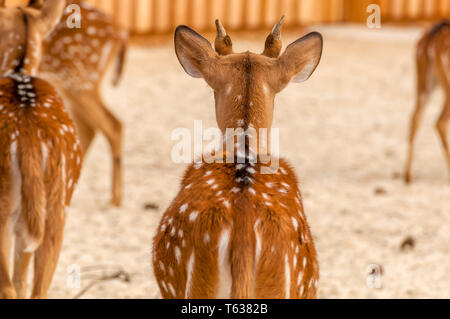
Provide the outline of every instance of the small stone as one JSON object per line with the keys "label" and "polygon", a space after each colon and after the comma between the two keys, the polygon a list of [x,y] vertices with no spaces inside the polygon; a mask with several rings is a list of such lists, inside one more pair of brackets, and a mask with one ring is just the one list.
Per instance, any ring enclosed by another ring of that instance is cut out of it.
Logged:
{"label": "small stone", "polygon": [[381,196],[382,195],[386,195],[387,193],[387,191],[382,187],[378,187],[374,190],[374,194],[377,195]]}
{"label": "small stone", "polygon": [[414,249],[415,245],[415,239],[413,237],[409,236],[408,237],[404,239],[400,247],[401,251],[409,251]]}
{"label": "small stone", "polygon": [[157,210],[159,209],[159,205],[158,205],[154,203],[146,203],[144,206],[144,210]]}

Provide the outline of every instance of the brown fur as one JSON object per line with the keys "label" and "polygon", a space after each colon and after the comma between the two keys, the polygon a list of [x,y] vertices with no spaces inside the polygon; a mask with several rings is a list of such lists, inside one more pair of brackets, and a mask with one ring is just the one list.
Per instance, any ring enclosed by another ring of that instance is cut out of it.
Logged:
{"label": "brown fur", "polygon": [[[218,282],[217,259],[217,248],[220,233],[225,229],[232,229],[230,244],[230,261],[233,278],[232,298],[284,298],[284,268],[280,262],[287,253],[290,258],[297,257],[297,267],[291,269],[292,279],[291,298],[314,298],[317,292],[318,268],[317,257],[312,238],[303,210],[302,201],[293,170],[282,159],[279,174],[257,175],[252,186],[242,188],[236,181],[236,171],[235,164],[203,164],[200,169],[193,165],[187,170],[178,195],[164,215],[154,241],[154,271],[164,298],[183,298],[186,287],[186,265],[191,254],[195,249],[195,261],[202,261],[203,265],[195,267],[189,299],[214,298]],[[262,239],[262,247],[257,270],[253,275],[255,247],[255,236],[254,225],[258,219],[261,220],[257,229]],[[182,252],[181,263],[177,264],[173,247],[179,247]],[[195,223],[189,220],[191,212],[199,212]],[[295,231],[292,222],[292,217],[299,221],[299,230]],[[169,289],[165,289],[170,282],[173,286],[177,295],[172,295]],[[180,213],[180,207],[186,203],[190,204],[185,212]],[[208,232],[211,238],[208,244],[204,244],[204,236]],[[256,196],[248,189],[252,189],[258,194],[264,194],[268,197]],[[305,273],[301,282],[297,282],[300,272]],[[174,276],[170,275],[168,266],[174,269]],[[216,180],[212,186],[206,183],[211,179]],[[237,194],[232,191],[235,187],[241,188]],[[183,230],[183,238],[179,237],[179,229]],[[306,267],[303,266],[303,258],[307,258]],[[160,261],[165,264],[164,271],[160,266]],[[260,165],[255,165],[255,170],[260,171]],[[306,287],[300,295],[301,286]],[[170,235],[175,228],[175,236]]]}
{"label": "brown fur", "polygon": [[[250,162],[251,143],[246,141],[244,162],[238,165],[243,155],[224,153],[221,163],[208,164],[204,162],[191,166],[187,171],[178,194],[164,215],[154,240],[153,253],[154,272],[164,298],[215,298],[220,297],[243,298],[316,298],[319,274],[317,256],[304,212],[295,174],[284,160],[280,160],[280,169],[272,174],[259,173],[270,164]],[[271,129],[274,97],[294,78],[305,80],[310,76],[319,62],[322,48],[322,38],[317,33],[313,33],[293,43],[279,59],[247,52],[237,54],[217,55],[208,41],[186,26],[179,26],[175,34],[175,46],[178,58],[189,75],[203,77],[215,92],[217,124],[223,133],[229,128],[255,129],[259,141],[258,128]],[[221,291],[229,285],[224,279],[230,275],[230,291]],[[234,159],[233,163],[226,163],[228,158]]]}
{"label": "brown fur", "polygon": [[[40,74],[54,85],[63,96],[73,116],[81,141],[84,153],[88,150],[98,130],[106,136],[111,148],[113,166],[112,189],[112,205],[120,206],[122,199],[122,123],[106,106],[101,96],[101,86],[107,72],[113,63],[117,59],[117,66],[114,73],[113,84],[118,85],[123,72],[127,49],[127,37],[125,31],[115,25],[109,16],[81,1],[69,0],[66,5],[74,3],[81,6],[81,28],[70,29],[66,27],[66,22],[71,12],[66,12],[63,16],[60,23],[44,42],[43,59],[40,69]],[[110,47],[109,52],[105,51]]]}
{"label": "brown fur", "polygon": [[263,55],[273,58],[277,58],[280,55],[282,47],[282,43],[280,39],[271,34],[266,38],[265,48],[263,52]]}
{"label": "brown fur", "polygon": [[[33,254],[35,268],[32,298],[45,298],[57,264],[62,242],[66,208],[70,203],[74,189],[80,174],[82,158],[81,147],[72,122],[64,107],[62,100],[46,81],[31,77],[26,68],[21,68],[19,72],[9,72],[9,76],[0,78],[0,298],[25,298],[27,293],[26,276]],[[26,48],[24,56],[34,56],[38,62],[40,42],[31,43],[30,38],[23,34],[37,34],[39,38],[45,37],[62,13],[64,2],[56,0],[47,0],[40,13],[15,9],[0,9],[0,14],[8,14],[12,11],[17,18],[9,23],[20,25],[24,14],[33,22],[27,26],[27,32],[19,35],[18,39],[23,39],[19,46]],[[14,269],[12,279],[9,270],[9,252],[12,237],[15,237]],[[22,16],[15,14],[20,11]],[[35,48],[36,52],[29,52]]]}
{"label": "brown fur", "polygon": [[445,101],[442,112],[436,124],[437,130],[441,139],[448,168],[450,174],[450,147],[448,141],[448,126],[450,119],[450,20],[448,21],[442,21],[425,33],[418,43],[416,63],[417,63],[417,103],[411,121],[408,158],[406,166],[405,181],[409,184],[412,180],[412,168],[414,153],[414,142],[424,111],[425,107],[434,88],[437,80],[441,85],[445,93]]}

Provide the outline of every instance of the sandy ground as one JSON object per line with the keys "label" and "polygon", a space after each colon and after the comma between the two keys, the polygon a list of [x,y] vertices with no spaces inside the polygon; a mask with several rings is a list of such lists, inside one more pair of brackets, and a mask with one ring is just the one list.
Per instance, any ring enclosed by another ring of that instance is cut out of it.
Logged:
{"label": "sandy ground", "polygon": [[[304,203],[315,240],[321,267],[320,298],[450,298],[450,184],[434,123],[442,104],[442,94],[436,94],[428,109],[418,141],[414,186],[406,187],[400,178],[405,160],[407,129],[414,102],[413,48],[421,29],[385,29],[374,31],[355,27],[319,28],[325,35],[324,57],[315,75],[307,83],[291,85],[277,97],[274,126],[281,129],[281,154],[295,166],[304,195]],[[131,50],[124,80],[120,89],[105,88],[105,97],[112,109],[125,122],[125,201],[121,210],[109,207],[110,158],[104,137],[97,138],[86,159],[82,178],[75,195],[68,220],[63,251],[49,296],[53,298],[73,298],[81,289],[70,288],[71,279],[68,270],[72,264],[83,268],[81,288],[88,286],[92,280],[106,272],[97,270],[107,268],[106,275],[122,268],[131,275],[131,282],[115,280],[101,282],[86,292],[83,298],[159,298],[159,294],[150,263],[152,237],[165,209],[176,194],[185,165],[174,164],[170,159],[172,130],[178,127],[193,128],[193,120],[203,120],[205,127],[216,127],[212,92],[203,81],[190,79],[178,64],[171,45],[149,48],[135,47]],[[367,288],[367,269],[372,263],[383,266],[382,289]],[[237,50],[261,51],[264,39],[258,37],[258,41],[247,39],[234,39]],[[406,252],[400,249],[403,240],[410,236],[415,240],[415,248]],[[297,33],[284,36],[285,45],[295,40]],[[158,204],[158,210],[144,210],[147,203]]]}

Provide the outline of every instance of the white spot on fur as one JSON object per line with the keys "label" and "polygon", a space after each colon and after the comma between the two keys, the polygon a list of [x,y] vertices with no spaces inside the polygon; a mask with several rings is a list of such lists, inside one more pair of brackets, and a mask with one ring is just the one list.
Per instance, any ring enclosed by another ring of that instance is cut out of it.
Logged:
{"label": "white spot on fur", "polygon": [[168,286],[173,297],[176,297],[176,293],[174,288],[172,284],[170,282]]}
{"label": "white spot on fur", "polygon": [[236,187],[232,189],[231,192],[235,193],[239,193],[240,191],[240,189]]}
{"label": "white spot on fur", "polygon": [[229,250],[230,230],[224,230],[220,236],[219,240],[218,249],[218,260],[219,280],[217,293],[215,297],[217,299],[225,299],[230,298],[231,292],[232,283],[231,268],[229,261]]}
{"label": "white spot on fur", "polygon": [[209,233],[207,233],[204,235],[204,239],[203,239],[205,244],[208,244],[209,243],[211,239]]}
{"label": "white spot on fur", "polygon": [[198,216],[198,212],[192,212],[189,217],[190,222],[194,222],[197,218]]}
{"label": "white spot on fur", "polygon": [[231,84],[227,87],[226,94],[229,95],[231,93],[232,89],[232,85]]}
{"label": "white spot on fur", "polygon": [[192,278],[194,269],[195,257],[194,253],[192,253],[189,259],[187,267],[187,279],[185,293],[185,299],[188,299],[191,287]]}
{"label": "white spot on fur", "polygon": [[301,271],[300,270],[297,281],[297,284],[299,287],[303,279],[303,272]]}
{"label": "white spot on fur", "polygon": [[255,257],[254,272],[255,272],[259,259],[261,252],[262,247],[261,238],[258,229],[261,222],[259,218],[255,223],[254,228],[255,235],[256,241]]}
{"label": "white spot on fur", "polygon": [[183,205],[182,205],[179,210],[180,214],[181,213],[187,212],[185,211],[187,210],[189,205],[187,203]]}
{"label": "white spot on fur", "polygon": [[281,183],[282,185],[283,186],[287,189],[289,190],[291,188],[290,185],[284,182]]}
{"label": "white spot on fur", "polygon": [[294,227],[297,232],[298,230],[299,225],[297,219],[293,217],[292,218],[292,222]]}
{"label": "white spot on fur", "polygon": [[290,293],[291,275],[289,261],[288,255],[286,253],[285,258],[285,299],[290,299]]}
{"label": "white spot on fur", "polygon": [[175,253],[175,256],[178,264],[180,264],[181,260],[181,252],[179,247],[177,245],[174,249]]}

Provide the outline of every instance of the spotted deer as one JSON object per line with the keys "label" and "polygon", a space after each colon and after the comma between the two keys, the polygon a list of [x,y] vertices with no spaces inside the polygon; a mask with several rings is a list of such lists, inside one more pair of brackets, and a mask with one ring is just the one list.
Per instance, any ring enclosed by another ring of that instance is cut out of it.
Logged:
{"label": "spotted deer", "polygon": [[[88,150],[98,130],[105,135],[111,148],[113,168],[112,185],[112,198],[111,203],[116,206],[121,206],[122,196],[122,123],[108,108],[101,97],[101,87],[108,72],[115,60],[117,60],[117,65],[114,73],[113,84],[117,86],[123,72],[127,48],[127,33],[113,22],[112,18],[86,3],[76,0],[67,0],[65,12],[60,22],[55,29],[44,41],[42,63],[40,67],[40,75],[51,83],[64,98],[65,102],[69,108],[79,134],[84,154]],[[78,5],[80,9],[81,23],[81,28],[69,28],[67,24],[74,12],[69,5]],[[42,0],[30,0],[29,6],[39,9],[42,5]]]}
{"label": "spotted deer", "polygon": [[291,166],[284,160],[279,160],[279,169],[273,166],[274,157],[268,162],[258,161],[260,151],[251,148],[250,135],[246,136],[244,146],[238,134],[230,136],[226,134],[227,129],[242,130],[253,130],[253,138],[260,139],[260,129],[266,129],[270,132],[273,117],[274,97],[292,81],[299,82],[307,80],[315,70],[321,58],[323,40],[319,33],[311,33],[291,44],[280,57],[281,23],[276,26],[270,35],[263,54],[233,52],[232,43],[221,23],[216,21],[218,32],[215,43],[216,53],[207,40],[187,26],[179,26],[175,32],[175,48],[178,59],[186,72],[194,78],[203,78],[214,91],[218,126],[225,136],[224,144],[233,143],[222,153],[215,153],[216,161],[198,161],[187,169],[178,194],[163,216],[153,243],[153,268],[162,296],[169,299],[235,298],[239,299],[256,298],[313,298],[317,296],[319,269],[315,248],[304,211],[295,173]]}
{"label": "spotted deer", "polygon": [[[0,58],[3,77],[0,78],[0,298],[27,298],[27,270],[34,255],[34,280],[31,298],[45,298],[56,268],[62,244],[67,207],[70,203],[74,189],[79,177],[82,163],[82,150],[72,120],[66,111],[62,100],[49,83],[33,76],[37,70],[41,57],[40,53],[41,41],[53,28],[61,17],[64,6],[64,0],[46,0],[40,12],[30,8],[0,8],[0,31],[3,35],[0,40]],[[11,275],[9,270],[10,250],[14,241],[14,267]]]}
{"label": "spotted deer", "polygon": [[445,158],[450,172],[450,150],[448,140],[448,126],[450,118],[450,20],[444,20],[437,24],[423,35],[418,44],[416,57],[417,69],[417,103],[411,120],[408,158],[406,168],[405,179],[407,183],[411,183],[412,179],[412,168],[414,153],[414,143],[422,116],[426,105],[433,90],[439,82],[442,86],[445,92],[445,103],[441,114],[436,124],[436,127],[443,145]]}

